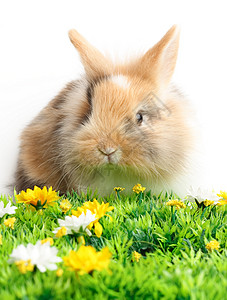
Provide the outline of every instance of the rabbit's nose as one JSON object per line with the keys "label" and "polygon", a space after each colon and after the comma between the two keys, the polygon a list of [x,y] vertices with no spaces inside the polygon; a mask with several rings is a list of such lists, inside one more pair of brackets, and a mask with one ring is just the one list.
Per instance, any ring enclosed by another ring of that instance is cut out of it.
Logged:
{"label": "rabbit's nose", "polygon": [[121,151],[117,145],[116,146],[112,144],[110,145],[105,145],[100,143],[98,146],[98,150],[102,155],[102,159],[100,156],[100,158],[103,163],[114,164],[118,164],[121,157]]}
{"label": "rabbit's nose", "polygon": [[117,148],[110,147],[104,148],[100,147],[98,148],[101,153],[107,156],[111,156],[113,154],[117,151]]}

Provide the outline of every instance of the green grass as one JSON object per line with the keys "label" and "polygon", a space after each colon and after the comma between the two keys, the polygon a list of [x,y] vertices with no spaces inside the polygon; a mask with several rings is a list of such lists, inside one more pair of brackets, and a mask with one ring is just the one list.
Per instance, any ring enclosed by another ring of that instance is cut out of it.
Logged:
{"label": "green grass", "polygon": [[[6,228],[3,224],[6,215],[1,220],[2,245],[0,247],[0,300],[27,299],[95,299],[99,300],[106,299],[205,299],[226,299],[227,279],[227,206],[201,208],[199,209],[195,206],[177,210],[165,205],[166,201],[174,197],[174,195],[163,195],[155,196],[148,192],[141,197],[136,195],[128,196],[122,196],[119,200],[114,194],[104,199],[116,208],[108,213],[114,219],[110,221],[108,217],[103,217],[100,221],[103,227],[103,235],[99,238],[94,235],[90,237],[86,236],[86,245],[91,245],[99,251],[107,245],[112,254],[112,259],[109,267],[110,271],[95,271],[91,274],[79,275],[67,269],[63,263],[58,264],[64,271],[62,277],[56,277],[56,271],[49,271],[42,273],[38,271],[21,274],[15,265],[11,265],[7,262],[13,249],[20,244],[34,243],[41,239],[54,236],[52,232],[58,225],[57,218],[63,218],[59,205],[45,209],[42,215],[35,211],[30,211],[22,204],[16,204],[18,208],[15,215],[16,219],[14,229]],[[55,240],[54,244],[59,250],[58,255],[62,257],[68,254],[70,250],[78,248],[74,236],[66,236]],[[85,201],[92,199],[91,193],[81,196],[74,193],[66,195],[75,209]],[[220,250],[209,253],[204,246],[214,238],[220,242]],[[140,252],[142,256],[139,262],[132,261],[132,251]],[[6,197],[2,196],[0,200],[6,201]],[[102,199],[97,199],[101,203]]]}

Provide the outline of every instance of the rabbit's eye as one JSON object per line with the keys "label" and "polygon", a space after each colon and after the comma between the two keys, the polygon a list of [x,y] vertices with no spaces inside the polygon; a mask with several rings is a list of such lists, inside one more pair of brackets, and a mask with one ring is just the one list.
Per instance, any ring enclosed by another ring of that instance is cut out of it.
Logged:
{"label": "rabbit's eye", "polygon": [[143,121],[143,115],[141,113],[137,113],[136,116],[137,123],[140,125]]}

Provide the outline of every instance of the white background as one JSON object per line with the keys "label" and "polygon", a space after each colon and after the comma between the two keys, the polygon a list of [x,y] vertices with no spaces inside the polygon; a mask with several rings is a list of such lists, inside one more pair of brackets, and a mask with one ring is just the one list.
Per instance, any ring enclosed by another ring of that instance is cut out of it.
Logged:
{"label": "white background", "polygon": [[0,0],[0,144],[0,193],[8,193],[6,185],[12,182],[17,158],[19,142],[19,136],[23,128],[48,102],[69,81],[77,78],[84,71],[76,51],[69,41],[67,34],[69,29],[75,28],[93,44],[103,52],[119,58],[127,57],[131,54],[143,53],[159,40],[173,24],[179,24],[181,28],[181,37],[179,55],[174,80],[191,100],[194,106],[199,124],[203,145],[200,149],[202,153],[201,167],[202,173],[199,177],[198,185],[219,189],[227,189],[227,137],[226,133],[227,97],[226,93],[227,85],[227,18],[226,1],[174,1],[116,0],[112,1],[94,0],[64,1],[52,0],[6,1]]}

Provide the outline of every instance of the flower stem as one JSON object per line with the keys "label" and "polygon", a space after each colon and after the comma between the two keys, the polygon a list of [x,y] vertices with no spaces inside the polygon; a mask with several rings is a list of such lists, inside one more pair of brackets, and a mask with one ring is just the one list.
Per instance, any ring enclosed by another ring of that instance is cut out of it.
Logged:
{"label": "flower stem", "polygon": [[138,197],[139,203],[140,206],[142,202],[142,198],[143,194],[144,193],[140,192]]}
{"label": "flower stem", "polygon": [[176,209],[175,211],[174,206],[171,206],[171,220],[174,225],[176,219],[175,217],[176,213]]}
{"label": "flower stem", "polygon": [[71,247],[73,250],[74,248],[70,240],[68,235],[65,235],[65,238],[67,242]]}
{"label": "flower stem", "polygon": [[36,208],[36,210],[42,210],[47,202],[47,200],[44,200],[46,201],[42,204],[41,205],[41,200],[38,200],[36,205],[35,205],[31,203],[29,204]]}
{"label": "flower stem", "polygon": [[121,200],[120,193],[119,191],[116,191],[117,197],[120,201]]}

